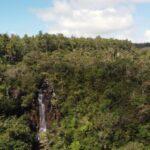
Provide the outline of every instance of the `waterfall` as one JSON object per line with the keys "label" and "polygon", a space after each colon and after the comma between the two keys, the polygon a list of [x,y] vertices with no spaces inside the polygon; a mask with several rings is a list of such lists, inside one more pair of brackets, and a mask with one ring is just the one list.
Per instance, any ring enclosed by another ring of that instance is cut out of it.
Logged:
{"label": "waterfall", "polygon": [[39,126],[39,132],[46,132],[46,128],[47,130],[46,125],[45,112],[45,105],[43,101],[43,95],[41,91],[38,96],[39,108],[39,117],[40,121]]}

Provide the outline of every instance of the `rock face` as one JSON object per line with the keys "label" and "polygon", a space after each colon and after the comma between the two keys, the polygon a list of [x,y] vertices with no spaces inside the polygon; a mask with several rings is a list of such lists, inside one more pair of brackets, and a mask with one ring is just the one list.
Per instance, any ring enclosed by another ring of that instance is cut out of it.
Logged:
{"label": "rock face", "polygon": [[46,79],[42,82],[41,89],[43,96],[43,102],[45,105],[45,116],[46,124],[47,128],[49,128],[52,120],[59,120],[61,115],[60,110],[59,112],[59,108],[57,104],[53,104],[52,101],[52,99],[56,99],[56,95],[54,91],[54,89],[51,83]]}
{"label": "rock face", "polygon": [[21,95],[21,91],[16,88],[13,87],[9,89],[8,92],[9,96],[15,99],[19,98]]}
{"label": "rock face", "polygon": [[47,128],[46,121],[46,116],[45,118],[46,114],[45,109],[45,105],[42,91],[41,89],[38,95],[39,110],[39,132],[46,132]]}
{"label": "rock face", "polygon": [[51,100],[52,99],[54,95],[54,91],[53,86],[48,82],[49,81],[45,79],[42,83],[39,90],[38,97],[39,116],[39,124],[38,122],[39,128],[38,126],[39,130],[38,137],[39,145],[39,149],[48,150],[49,148],[49,142],[47,136],[47,128],[51,127],[50,126],[51,114],[52,105]]}
{"label": "rock face", "polygon": [[45,79],[42,84],[41,87],[41,92],[43,96],[43,103],[45,106],[45,115],[46,127],[50,126],[49,125],[49,113],[51,110],[51,100],[53,96],[53,92],[54,92],[52,85],[48,82],[49,81]]}
{"label": "rock face", "polygon": [[54,89],[51,83],[46,79],[44,79],[39,86],[39,89],[37,95],[38,95],[31,107],[32,107],[31,111],[29,115],[30,119],[30,126],[33,131],[38,132],[37,137],[36,139],[39,144],[37,145],[40,147],[36,149],[48,149],[49,142],[47,138],[47,132],[46,132],[49,127],[50,129],[51,123],[54,120],[59,121],[61,114],[59,110],[58,104],[52,102],[52,101],[57,99],[55,94]]}

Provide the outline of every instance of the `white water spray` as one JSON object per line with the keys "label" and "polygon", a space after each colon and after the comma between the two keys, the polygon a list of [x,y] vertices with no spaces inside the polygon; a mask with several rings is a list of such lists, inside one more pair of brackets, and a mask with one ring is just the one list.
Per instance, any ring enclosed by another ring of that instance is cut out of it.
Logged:
{"label": "white water spray", "polygon": [[46,132],[46,128],[47,130],[46,125],[45,112],[45,104],[43,102],[43,94],[41,93],[40,92],[38,96],[39,108],[39,113],[40,121],[39,128],[39,132]]}

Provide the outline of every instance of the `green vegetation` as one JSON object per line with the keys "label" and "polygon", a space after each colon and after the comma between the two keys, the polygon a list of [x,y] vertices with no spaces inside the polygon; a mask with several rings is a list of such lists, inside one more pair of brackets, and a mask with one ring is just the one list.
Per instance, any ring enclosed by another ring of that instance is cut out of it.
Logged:
{"label": "green vegetation", "polygon": [[146,150],[150,149],[149,139],[150,141],[150,124],[149,120],[150,108],[150,53],[149,49],[141,50],[137,48],[130,42],[111,39],[105,39],[98,37],[94,39],[90,38],[67,38],[62,35],[54,35],[44,34],[40,32],[38,35],[30,37],[26,35],[22,38],[15,35],[9,36],[6,34],[0,35],[0,149],[25,150],[35,149],[36,135],[38,132],[38,101],[37,99],[39,87],[44,79],[48,80],[54,88],[56,96],[49,100],[50,105],[49,109],[53,108],[49,115],[48,121],[49,126],[47,134],[49,149],[56,150],[112,150]]}

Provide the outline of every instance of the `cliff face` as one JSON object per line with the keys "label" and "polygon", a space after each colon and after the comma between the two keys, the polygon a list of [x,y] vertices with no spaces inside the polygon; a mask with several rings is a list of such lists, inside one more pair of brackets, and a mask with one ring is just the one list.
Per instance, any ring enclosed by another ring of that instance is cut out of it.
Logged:
{"label": "cliff face", "polygon": [[55,95],[54,89],[51,83],[46,79],[43,82],[43,83],[41,87],[43,95],[43,97],[46,109],[45,107],[45,111],[46,115],[47,128],[50,128],[51,124],[52,119],[53,120],[55,120],[59,121],[61,115],[58,105],[54,103],[52,103],[52,100],[56,98],[56,93]]}
{"label": "cliff face", "polygon": [[52,86],[47,79],[44,79],[40,88],[41,88],[41,91],[43,95],[43,102],[45,105],[45,115],[47,129],[50,125],[50,120],[51,116],[50,118],[51,106],[51,98],[52,100],[54,90]]}
{"label": "cliff face", "polygon": [[[30,104],[28,108],[27,107],[23,107],[21,111],[26,113],[28,118],[29,118],[29,121],[28,121],[31,131],[35,131],[33,132],[36,133],[39,131],[40,118],[39,114],[39,110],[38,93],[40,93],[41,92],[43,96],[43,102],[45,106],[45,113],[46,127],[49,128],[51,127],[52,120],[53,121],[59,122],[61,117],[60,109],[57,103],[53,102],[57,99],[54,90],[52,83],[47,79],[45,78],[46,79],[42,79],[38,86],[35,88],[38,88],[34,91],[35,93],[32,99]],[[19,99],[21,98],[25,95],[24,94],[21,89],[18,88],[14,86],[13,86],[8,89],[8,93],[9,97],[13,99],[13,100],[18,100],[18,104],[19,102],[18,98]],[[19,112],[18,113],[19,115]]]}

